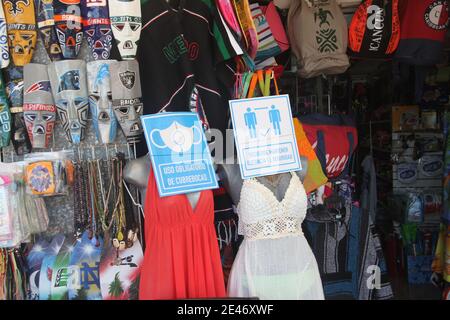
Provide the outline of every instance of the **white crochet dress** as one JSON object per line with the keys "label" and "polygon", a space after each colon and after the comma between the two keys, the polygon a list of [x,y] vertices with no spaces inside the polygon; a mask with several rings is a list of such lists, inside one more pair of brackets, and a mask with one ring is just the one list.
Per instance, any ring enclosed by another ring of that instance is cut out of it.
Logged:
{"label": "white crochet dress", "polygon": [[239,222],[239,232],[244,238],[232,267],[228,284],[228,296],[233,297],[256,297],[260,299],[317,300],[324,300],[323,288],[316,260],[310,247],[302,232],[301,224],[306,215],[307,201],[305,190],[299,178],[294,172],[292,176],[289,185],[283,200],[280,202],[268,188],[255,179],[245,180],[241,192],[240,202],[238,206]]}

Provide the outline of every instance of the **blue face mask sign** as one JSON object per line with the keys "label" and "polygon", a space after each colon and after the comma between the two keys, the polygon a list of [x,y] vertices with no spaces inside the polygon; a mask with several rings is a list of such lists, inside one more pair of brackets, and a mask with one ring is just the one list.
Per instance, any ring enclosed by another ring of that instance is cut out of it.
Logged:
{"label": "blue face mask sign", "polygon": [[218,185],[209,150],[199,117],[196,113],[188,112],[168,112],[142,116],[141,119],[154,173],[158,188],[159,194],[161,197],[218,188]]}
{"label": "blue face mask sign", "polygon": [[289,95],[282,95],[278,96],[269,96],[256,98],[233,100],[229,101],[230,107],[236,146],[241,173],[243,179],[301,170],[301,165],[293,123],[289,99]]}

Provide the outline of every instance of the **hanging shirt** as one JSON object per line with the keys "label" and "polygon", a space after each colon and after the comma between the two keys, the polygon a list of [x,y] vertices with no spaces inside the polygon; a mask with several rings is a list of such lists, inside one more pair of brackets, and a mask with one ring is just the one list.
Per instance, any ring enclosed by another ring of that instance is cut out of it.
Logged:
{"label": "hanging shirt", "polygon": [[225,67],[223,62],[241,54],[242,50],[230,31],[223,21],[213,0],[180,0],[178,7],[173,7],[163,0],[156,0],[146,3],[143,7],[143,27],[141,39],[141,48],[139,56],[142,73],[144,108],[145,114],[167,111],[197,111],[207,127],[223,130],[226,126],[227,99],[224,99],[219,79]]}

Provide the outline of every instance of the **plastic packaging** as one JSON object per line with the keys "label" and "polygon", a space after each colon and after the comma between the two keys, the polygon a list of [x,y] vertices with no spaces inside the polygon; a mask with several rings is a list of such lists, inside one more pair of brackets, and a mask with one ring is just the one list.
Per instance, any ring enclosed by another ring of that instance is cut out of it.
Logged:
{"label": "plastic packaging", "polygon": [[68,189],[68,183],[67,172],[72,172],[72,162],[68,161],[72,151],[64,150],[65,151],[33,153],[25,155],[25,160],[27,164],[25,168],[26,193],[31,195],[38,196],[46,196],[67,195]]}

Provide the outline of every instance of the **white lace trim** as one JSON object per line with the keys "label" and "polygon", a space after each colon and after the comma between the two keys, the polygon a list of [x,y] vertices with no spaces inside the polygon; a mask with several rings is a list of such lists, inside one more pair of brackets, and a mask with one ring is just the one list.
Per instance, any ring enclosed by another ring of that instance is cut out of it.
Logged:
{"label": "white lace trim", "polygon": [[303,235],[301,227],[300,219],[297,217],[281,216],[278,216],[268,219],[255,223],[250,224],[240,223],[240,233],[244,235],[246,239],[256,240],[257,239],[271,239],[280,238],[291,235]]}

